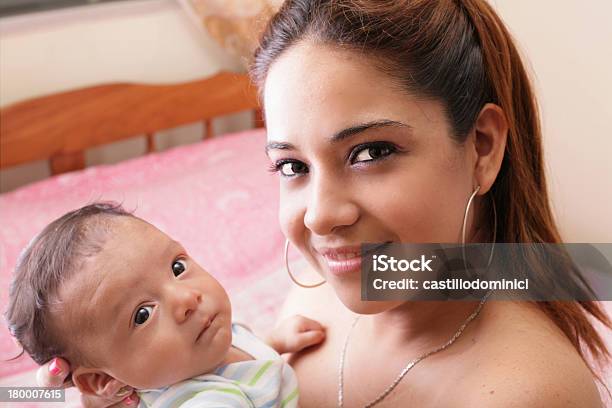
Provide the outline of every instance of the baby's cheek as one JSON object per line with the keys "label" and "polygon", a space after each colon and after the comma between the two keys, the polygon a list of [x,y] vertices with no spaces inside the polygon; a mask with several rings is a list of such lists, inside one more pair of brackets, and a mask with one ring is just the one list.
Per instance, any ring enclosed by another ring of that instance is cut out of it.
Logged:
{"label": "baby's cheek", "polygon": [[180,373],[176,373],[172,366],[176,366],[181,356],[176,352],[175,347],[167,346],[167,341],[159,336],[149,336],[157,341],[147,341],[143,342],[139,345],[133,345],[129,347],[125,347],[125,352],[117,356],[116,363],[115,378],[127,384],[136,388],[158,388],[176,382],[174,377]]}
{"label": "baby's cheek", "polygon": [[[148,382],[156,380],[155,375],[155,371],[151,371],[152,360],[144,357],[144,351],[132,353],[128,356],[120,357],[114,367],[113,373],[112,373],[115,378],[124,383],[136,388],[149,388]],[[151,375],[147,375],[144,373],[151,373]]]}

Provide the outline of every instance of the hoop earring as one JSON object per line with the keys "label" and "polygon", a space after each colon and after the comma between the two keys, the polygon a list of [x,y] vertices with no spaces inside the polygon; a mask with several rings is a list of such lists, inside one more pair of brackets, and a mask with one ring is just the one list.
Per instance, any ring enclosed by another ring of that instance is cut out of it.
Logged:
{"label": "hoop earring", "polygon": [[[473,200],[476,195],[479,191],[481,187],[478,185],[468,200],[464,214],[464,217],[462,227],[462,247],[463,263],[467,272],[467,267],[465,250],[466,230],[467,220],[470,208]],[[493,259],[494,250],[496,241],[497,217],[495,201],[492,194],[490,194],[494,216],[493,241],[491,250],[487,264],[488,269]]]}
{"label": "hoop earring", "polygon": [[293,275],[289,267],[288,255],[289,243],[290,243],[288,239],[286,239],[284,253],[284,257],[285,267],[288,274],[292,281],[297,285],[303,288],[314,288],[320,286],[326,282],[325,278],[322,282],[310,285],[303,284],[298,281],[297,280]]}

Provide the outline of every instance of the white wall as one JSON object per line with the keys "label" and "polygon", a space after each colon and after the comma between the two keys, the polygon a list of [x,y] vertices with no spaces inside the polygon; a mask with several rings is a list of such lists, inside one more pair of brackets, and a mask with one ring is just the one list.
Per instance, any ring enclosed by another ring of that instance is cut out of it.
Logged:
{"label": "white wall", "polygon": [[29,97],[97,83],[114,81],[175,82],[207,76],[221,68],[239,69],[237,61],[230,57],[196,26],[189,19],[178,4],[172,0],[142,0],[86,6],[4,19],[0,20],[0,100],[3,105]]}
{"label": "white wall", "polygon": [[[223,51],[203,30],[199,29],[174,0],[142,0],[88,6],[14,17],[0,20],[0,107],[23,99],[99,83],[118,82],[171,83],[206,77],[220,70],[242,70],[240,62]],[[141,154],[145,149],[144,138],[126,141],[87,152],[88,165],[113,162]],[[0,174],[0,192],[8,191],[22,184],[49,176],[46,161],[3,170]],[[197,140],[202,133],[201,124],[160,133],[156,138],[160,149]],[[247,118],[243,115],[215,122],[215,130],[219,133],[243,127]]]}
{"label": "white wall", "polygon": [[[536,74],[535,81],[543,114],[546,158],[553,203],[564,234],[571,241],[612,242],[612,187],[612,161],[609,157],[612,149],[612,26],[609,22],[612,4],[609,0],[491,0],[512,31]],[[90,84],[113,81],[171,82],[206,76],[220,68],[240,69],[239,61],[226,56],[203,32],[194,26],[173,0],[151,0],[110,4],[0,21],[0,104],[4,105],[27,97]],[[0,174],[0,190],[5,191],[30,177],[32,173],[17,169],[9,175]],[[192,128],[182,132],[170,132],[171,137],[193,138],[198,131]],[[107,153],[95,153],[87,158],[92,163],[112,160]],[[139,144],[130,149],[145,148],[143,143]]]}
{"label": "white wall", "polygon": [[612,2],[608,0],[493,0],[492,2],[511,29],[521,48],[527,56],[535,73],[535,83],[543,116],[544,147],[553,204],[564,236],[571,242],[612,242],[612,25],[610,21]]}

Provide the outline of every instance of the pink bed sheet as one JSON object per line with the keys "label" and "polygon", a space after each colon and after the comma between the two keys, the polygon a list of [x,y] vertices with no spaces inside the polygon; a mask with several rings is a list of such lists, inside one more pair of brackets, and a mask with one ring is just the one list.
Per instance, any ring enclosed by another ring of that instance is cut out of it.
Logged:
{"label": "pink bed sheet", "polygon": [[[273,278],[281,266],[281,253],[284,240],[278,227],[277,216],[278,197],[276,176],[267,171],[269,162],[264,153],[265,135],[263,130],[252,130],[149,155],[114,165],[95,167],[49,179],[0,196],[0,310],[6,310],[9,283],[17,257],[29,240],[49,222],[67,211],[97,200],[112,200],[120,202],[128,209],[135,210],[136,215],[148,220],[182,243],[191,255],[219,279],[232,295],[238,296],[235,307],[246,302],[250,309],[236,316],[248,319],[255,327],[271,321],[289,285],[287,278]],[[33,368],[34,364],[28,357],[10,363],[2,362],[0,366],[0,378],[14,375]],[[4,323],[0,329],[0,359],[5,360],[18,352]],[[243,288],[258,287],[242,295]]]}

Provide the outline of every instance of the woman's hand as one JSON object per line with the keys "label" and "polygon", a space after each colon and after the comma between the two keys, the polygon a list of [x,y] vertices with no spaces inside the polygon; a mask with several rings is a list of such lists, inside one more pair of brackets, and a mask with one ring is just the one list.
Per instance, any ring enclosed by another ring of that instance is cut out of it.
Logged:
{"label": "woman's hand", "polygon": [[280,354],[287,353],[293,353],[298,352],[305,348],[321,343],[325,338],[325,328],[317,321],[298,315],[296,315],[283,320],[273,331],[266,342]]}
{"label": "woman's hand", "polygon": [[[135,391],[129,387],[122,387],[121,383],[117,381],[113,381],[107,389],[106,395],[100,396],[82,394],[81,399],[82,405],[86,408],[133,408],[137,406],[139,399]],[[67,361],[60,358],[54,358],[54,359],[40,367],[37,372],[37,382],[39,386],[46,387],[56,388],[60,387],[64,388],[73,386],[70,374],[70,367]]]}

